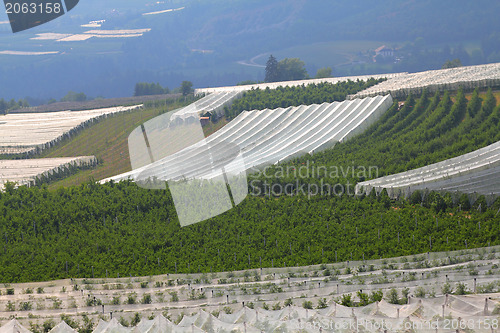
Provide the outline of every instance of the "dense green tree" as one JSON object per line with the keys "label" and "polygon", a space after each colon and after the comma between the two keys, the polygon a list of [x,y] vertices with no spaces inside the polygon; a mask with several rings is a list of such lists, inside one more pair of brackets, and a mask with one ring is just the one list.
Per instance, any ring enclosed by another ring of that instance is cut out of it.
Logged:
{"label": "dense green tree", "polygon": [[445,64],[443,64],[442,69],[446,69],[453,68],[462,67],[462,63],[460,59],[456,58],[458,59],[451,60],[447,60]]}
{"label": "dense green tree", "polygon": [[286,58],[278,62],[278,75],[279,81],[283,81],[302,80],[308,78],[308,74],[305,68],[305,63],[298,58]]}
{"label": "dense green tree", "polygon": [[[453,198],[449,195],[423,192],[408,199],[390,199],[385,191],[355,198],[343,192],[312,196],[298,192],[293,195],[250,195],[239,205],[224,214],[185,228],[180,227],[173,202],[168,190],[148,191],[128,181],[99,185],[91,182],[75,187],[51,191],[45,186],[27,188],[8,183],[0,194],[0,283],[80,277],[105,277],[106,273],[119,276],[225,271],[274,266],[305,265],[406,255],[435,251],[445,251],[500,244],[499,199],[490,209],[482,196],[471,206],[467,196]],[[375,123],[362,134],[330,149],[273,166],[266,172],[272,179],[249,174],[250,181],[265,180],[274,184],[304,186],[326,183],[352,187],[358,181],[415,168],[469,152],[500,139],[497,107],[494,95],[489,90],[475,117],[467,117],[469,106],[463,93],[410,96],[401,109],[397,102]],[[295,171],[298,167],[308,168],[310,176],[300,177],[276,173],[278,167]],[[312,166],[343,169],[337,175],[312,173]],[[373,173],[350,172],[358,167],[378,167]],[[304,88],[322,94],[308,86],[295,90],[277,89],[292,96]],[[246,102],[258,103],[256,98]]]}
{"label": "dense green tree", "polygon": [[265,82],[275,82],[279,81],[278,62],[274,56],[272,55],[271,54],[266,64],[265,75]]}
{"label": "dense green tree", "polygon": [[189,81],[183,81],[181,84],[181,92],[183,96],[186,96],[192,93],[193,91],[193,83]]}
{"label": "dense green tree", "polygon": [[82,92],[81,93],[77,93],[72,91],[70,91],[62,98],[61,99],[62,102],[78,102],[85,101],[87,100],[87,96]]}
{"label": "dense green tree", "polygon": [[317,70],[317,73],[315,77],[317,79],[324,78],[328,78],[332,77],[332,71],[331,67],[324,67],[326,68],[321,68]]}
{"label": "dense green tree", "polygon": [[245,110],[263,109],[268,108],[272,109],[282,107],[327,103],[345,100],[347,96],[358,92],[374,85],[384,80],[370,79],[366,81],[355,81],[340,82],[336,84],[328,83],[313,84],[290,87],[279,87],[276,89],[254,89],[244,92],[242,98],[235,100],[231,107],[225,107],[225,113],[227,118],[233,118]]}
{"label": "dense green tree", "polygon": [[134,92],[134,96],[156,95],[167,94],[170,92],[169,88],[167,87],[163,87],[158,83],[152,83],[140,82],[135,85]]}
{"label": "dense green tree", "polygon": [[21,99],[17,101],[13,99],[7,102],[3,98],[1,99],[0,100],[0,114],[4,114],[4,115],[8,113],[8,111],[29,107],[30,106],[27,100],[25,99]]}

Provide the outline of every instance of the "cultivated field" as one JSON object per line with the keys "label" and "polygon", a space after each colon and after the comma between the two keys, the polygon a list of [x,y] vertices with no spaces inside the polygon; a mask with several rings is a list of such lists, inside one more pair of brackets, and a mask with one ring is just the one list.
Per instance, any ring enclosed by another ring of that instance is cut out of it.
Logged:
{"label": "cultivated field", "polygon": [[72,132],[89,125],[99,118],[103,118],[115,113],[130,111],[142,107],[139,105],[127,107],[116,107],[104,109],[81,111],[65,111],[49,113],[23,114],[9,114],[4,116],[0,116],[0,136],[3,140],[0,144],[0,154],[10,154],[33,153],[52,146],[62,139],[66,136],[71,136]]}
{"label": "cultivated field", "polygon": [[500,86],[500,63],[494,63],[485,65],[469,66],[439,70],[433,70],[415,73],[402,73],[402,75],[395,76],[375,86],[369,88],[352,96],[352,98],[357,98],[389,93],[394,97],[398,98],[407,96],[411,93],[415,95],[421,94],[424,88],[431,92],[448,90],[450,91],[457,90],[461,87],[470,90],[477,88],[497,87]]}
{"label": "cultivated field", "polygon": [[424,88],[431,92],[449,90],[458,90],[460,86],[468,89],[492,87],[496,87],[500,86],[500,63],[493,64],[470,66],[439,70],[433,70],[415,73],[399,73],[359,76],[292,81],[268,83],[239,86],[198,89],[194,92],[198,94],[220,92],[243,91],[254,89],[267,89],[265,88],[275,89],[280,86],[294,86],[311,84],[323,82],[328,82],[335,83],[350,80],[354,81],[358,80],[366,80],[370,78],[386,78],[388,80],[369,88],[350,97],[351,99],[371,96],[391,94],[394,98],[405,98],[410,93],[417,95],[421,93]]}
{"label": "cultivated field", "polygon": [[491,196],[493,201],[500,193],[500,141],[494,144],[467,154],[431,165],[402,173],[384,177],[357,184],[356,191],[359,194],[364,193],[369,194],[373,188],[378,194],[385,188],[390,196],[394,198],[400,195],[410,196],[413,192],[418,190],[429,191],[454,192]]}
{"label": "cultivated field", "polygon": [[[241,150],[245,170],[266,166],[294,157],[323,150],[333,146],[338,142],[345,140],[360,132],[376,121],[392,104],[392,99],[389,95],[384,97],[380,96],[373,98],[320,105],[302,106],[283,109],[244,112],[220,130],[206,139],[206,146],[213,146],[210,152],[215,162],[208,168],[205,146],[195,144],[175,154],[166,157],[146,168],[113,177],[114,180],[127,179],[146,179],[150,177],[158,177],[163,180],[183,178],[213,178],[220,175],[212,169],[225,167],[227,172],[241,172],[239,164],[224,164],[231,161],[226,144],[233,145]],[[172,127],[167,124],[162,128],[155,128],[155,131],[147,131],[153,155],[161,155],[163,144],[154,145],[154,141],[164,142],[164,140],[150,139],[165,136],[162,132],[173,131]],[[135,137],[140,143],[130,140],[134,147],[146,147],[143,134],[141,130]],[[181,143],[187,139],[181,135],[177,135],[174,139]],[[190,136],[189,132],[183,136]]]}
{"label": "cultivated field", "polygon": [[322,83],[325,82],[335,84],[335,83],[344,82],[349,80],[354,81],[359,80],[364,81],[368,80],[372,78],[376,79],[387,78],[387,79],[400,76],[403,76],[407,73],[395,73],[393,74],[383,74],[373,75],[355,76],[345,77],[331,78],[315,79],[294,81],[290,81],[267,83],[248,85],[236,86],[224,87],[210,88],[196,89],[195,92],[196,95],[205,94],[227,92],[233,92],[237,91],[242,92],[253,89],[275,89],[279,87],[288,87]]}
{"label": "cultivated field", "polygon": [[94,156],[81,156],[79,157],[54,158],[40,159],[6,160],[0,160],[0,189],[2,189],[7,181],[17,183],[17,185],[31,185],[35,182],[37,178],[46,177],[53,175],[55,175],[71,166],[78,167],[95,165],[98,162]]}
{"label": "cultivated field", "polygon": [[[384,331],[372,329],[386,324],[387,332],[405,331],[395,328],[416,327],[418,332],[456,332],[445,325],[462,320],[472,328],[467,332],[498,332],[498,326],[486,328],[484,322],[497,323],[500,318],[500,284],[498,278],[499,246],[481,249],[465,250],[448,253],[435,253],[380,260],[335,263],[304,267],[273,268],[223,273],[189,274],[171,274],[141,278],[129,277],[98,279],[87,278],[48,282],[5,285],[0,296],[0,332],[24,332],[11,329],[15,324],[35,328],[47,323],[54,325],[64,318],[68,323],[81,325],[84,314],[93,322],[94,332],[285,332],[319,332],[318,323],[334,323],[331,332]],[[334,329],[351,321],[357,322],[360,329]],[[52,332],[73,332],[66,328],[60,326]],[[425,330],[431,324],[438,325],[439,329]],[[14,313],[17,322],[9,321]],[[121,325],[136,326],[136,328],[126,328]]]}

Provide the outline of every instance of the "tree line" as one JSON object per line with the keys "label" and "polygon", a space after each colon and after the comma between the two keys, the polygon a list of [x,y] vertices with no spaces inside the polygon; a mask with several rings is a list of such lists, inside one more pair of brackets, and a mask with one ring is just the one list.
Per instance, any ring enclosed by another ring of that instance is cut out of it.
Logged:
{"label": "tree line", "polygon": [[7,101],[2,98],[0,100],[0,114],[7,114],[9,111],[22,108],[29,107],[30,105],[26,99],[21,99],[17,101],[13,99],[9,101]]}
{"label": "tree line", "polygon": [[136,83],[134,90],[134,96],[156,95],[159,95],[166,94],[170,93],[170,89],[167,87],[162,87],[159,83],[155,83],[139,82],[140,83]]}
{"label": "tree line", "polygon": [[[265,82],[276,82],[285,81],[302,80],[310,78],[308,73],[305,67],[305,62],[298,58],[285,58],[279,61],[271,54],[266,64],[265,73]],[[316,78],[327,78],[332,76],[332,71],[331,67],[325,67],[317,70]]]}
{"label": "tree line", "polygon": [[344,101],[348,95],[354,94],[370,87],[384,81],[384,79],[372,79],[365,81],[348,81],[340,82],[335,84],[326,82],[315,84],[288,87],[279,87],[276,89],[254,89],[244,92],[241,98],[236,100],[231,106],[224,108],[226,118],[230,119],[235,117],[243,111],[270,109],[285,107],[326,103],[331,103],[335,101]]}
{"label": "tree line", "polygon": [[183,97],[193,93],[193,83],[190,81],[182,81],[181,85],[177,88],[172,91],[167,87],[163,87],[158,83],[152,83],[142,82],[136,83],[134,90],[134,96],[158,95],[174,93],[182,93]]}

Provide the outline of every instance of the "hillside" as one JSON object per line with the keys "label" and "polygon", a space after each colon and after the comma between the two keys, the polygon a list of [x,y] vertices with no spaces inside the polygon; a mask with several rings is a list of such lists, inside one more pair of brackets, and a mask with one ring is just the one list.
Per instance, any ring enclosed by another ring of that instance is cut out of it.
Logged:
{"label": "hillside", "polygon": [[154,274],[175,273],[217,272],[265,267],[288,267],[351,260],[374,259],[415,254],[430,251],[447,251],[500,244],[499,216],[495,214],[500,207],[498,202],[488,209],[477,209],[477,204],[467,212],[436,195],[428,196],[423,205],[412,205],[404,200],[393,202],[385,195],[357,199],[347,196],[296,195],[279,198],[250,196],[234,209],[204,222],[181,229],[170,194],[162,190],[143,190],[130,182],[100,185],[91,183],[50,192],[45,188],[8,188],[0,199],[0,232],[3,236],[0,245],[0,281],[5,283],[49,280],[73,277],[103,277],[107,274],[125,276],[145,276]]}
{"label": "hillside", "polygon": [[[169,272],[223,271],[248,268],[299,265],[354,259],[388,257],[427,251],[451,250],[499,244],[498,201],[488,209],[482,197],[466,212],[466,206],[438,194],[429,195],[421,205],[413,205],[403,199],[391,201],[384,192],[378,197],[371,195],[357,199],[346,195],[317,195],[311,187],[321,183],[337,184],[348,194],[358,180],[377,176],[356,173],[363,167],[376,166],[379,175],[394,173],[474,150],[498,139],[498,108],[492,91],[480,95],[477,91],[467,98],[460,90],[452,99],[449,93],[408,98],[401,107],[397,103],[363,134],[336,147],[311,156],[306,156],[271,169],[266,173],[272,175],[279,167],[308,168],[310,177],[301,177],[293,196],[269,194],[269,184],[296,184],[297,178],[277,174],[271,178],[255,175],[249,181],[250,196],[233,210],[197,225],[180,229],[169,191],[148,191],[128,182],[99,185],[88,183],[55,191],[33,188],[9,189],[0,199],[4,212],[0,233],[5,235],[4,254],[0,256],[0,277],[7,282],[54,279],[70,276],[88,277],[93,268],[95,274],[145,275]],[[125,150],[127,132],[134,128],[143,120],[165,111],[160,107],[114,117],[84,131],[73,140],[51,152],[47,156],[88,153],[101,157],[105,162],[93,173],[98,177],[128,166],[128,159],[115,153]],[[311,172],[323,166],[330,170],[334,167],[340,168],[339,174],[322,176]],[[83,182],[87,171],[69,178],[68,182]],[[16,258],[27,254],[32,254],[30,263]],[[27,200],[34,203],[31,207],[23,204]]]}
{"label": "hillside", "polygon": [[[491,0],[483,1],[481,5],[467,1],[412,1],[402,2],[394,0],[346,2],[263,0],[249,2],[240,0],[229,3],[221,0],[201,1],[174,0],[166,2],[134,1],[94,1],[80,1],[70,14],[41,27],[19,34],[10,33],[8,24],[0,24],[0,45],[5,52],[0,59],[0,75],[10,79],[0,82],[1,98],[24,98],[28,95],[39,99],[62,98],[69,90],[83,92],[89,96],[119,97],[131,95],[135,83],[143,81],[160,83],[171,88],[177,87],[184,80],[191,80],[196,87],[232,85],[245,80],[263,80],[264,72],[261,67],[247,66],[237,63],[257,57],[257,66],[262,66],[270,52],[279,57],[300,57],[306,62],[309,75],[314,76],[318,68],[331,66],[335,75],[412,71],[440,68],[446,60],[460,58],[464,65],[485,63],[499,61],[498,37],[494,32],[500,30],[496,14],[499,10],[499,2]],[[78,36],[93,30],[116,30],[121,29],[152,29],[133,38],[92,38],[60,42],[49,35]],[[381,45],[402,48],[403,61],[397,64],[389,63],[378,64],[370,62],[372,52]],[[89,28],[80,26],[95,20],[106,20],[101,27]],[[49,54],[20,56],[11,53],[15,51],[32,52],[53,52]],[[147,13],[180,8],[185,9],[156,15],[142,15]],[[49,34],[47,39],[37,39],[39,34]]]}
{"label": "hillside", "polygon": [[[335,172],[332,177],[328,173],[319,178],[308,177],[302,181],[306,183],[319,183],[322,177],[324,182],[334,184],[338,182],[355,184],[360,181],[413,169],[461,155],[486,146],[500,139],[499,109],[496,105],[497,101],[491,90],[480,98],[477,91],[471,97],[470,103],[463,92],[459,91],[452,99],[448,92],[431,96],[427,92],[417,99],[411,95],[401,107],[396,103],[379,121],[357,137],[337,146],[333,149],[318,153],[313,156],[306,156],[277,167],[282,168],[305,165],[309,175],[313,175],[312,170],[321,166],[329,170],[367,170],[371,167],[377,170],[370,176],[365,172],[358,176],[355,172]],[[293,180],[289,177],[280,177],[274,181],[284,184]],[[270,168],[268,173],[272,174],[274,169]],[[262,177],[256,179],[263,181]]]}
{"label": "hillside", "polygon": [[88,154],[97,157],[99,163],[98,166],[92,169],[80,171],[73,175],[51,184],[49,188],[54,189],[64,186],[72,186],[84,183],[92,179],[99,180],[124,172],[131,170],[127,139],[131,131],[144,122],[158,115],[181,107],[191,103],[193,99],[189,99],[185,101],[170,101],[166,104],[150,102],[148,107],[136,111],[119,114],[104,120],[90,127],[83,130],[74,137],[59,144],[54,147],[43,152],[39,157],[65,157],[80,156]]}

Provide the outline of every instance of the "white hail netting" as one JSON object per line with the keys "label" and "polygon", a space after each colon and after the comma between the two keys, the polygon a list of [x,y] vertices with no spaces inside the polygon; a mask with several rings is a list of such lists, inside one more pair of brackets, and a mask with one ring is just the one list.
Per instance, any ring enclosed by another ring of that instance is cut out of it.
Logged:
{"label": "white hail netting", "polygon": [[390,93],[394,97],[400,98],[408,95],[409,93],[418,94],[422,92],[424,88],[431,92],[447,90],[456,90],[462,87],[469,89],[473,89],[477,87],[494,87],[500,85],[500,63],[495,63],[486,65],[470,66],[439,70],[433,70],[415,73],[401,73],[402,75],[395,76],[377,85],[371,87],[352,96],[356,98]]}
{"label": "white hail netting", "polygon": [[259,168],[294,157],[323,150],[358,133],[377,120],[392,104],[392,98],[388,95],[364,99],[307,106],[291,107],[283,109],[243,112],[226,126],[205,139],[200,123],[193,117],[189,117],[184,120],[177,116],[178,112],[167,113],[151,120],[134,130],[129,137],[129,149],[133,171],[110,178],[114,180],[131,179],[146,189],[163,189],[168,183],[181,225],[184,226],[202,221],[225,212],[245,199],[248,193],[246,170],[253,168]]}
{"label": "white hail netting", "polygon": [[495,197],[500,194],[500,141],[488,146],[464,155],[420,168],[397,174],[379,178],[357,184],[356,189],[357,194],[365,193],[369,194],[373,188],[378,193],[385,188],[391,197],[402,195],[408,196],[416,190],[451,192],[455,192],[484,195]]}
{"label": "white hail netting", "polygon": [[266,88],[273,89],[280,87],[293,87],[305,85],[324,83],[330,83],[335,84],[341,82],[362,80],[360,81],[366,81],[372,78],[377,79],[387,78],[388,79],[405,75],[408,73],[391,73],[387,74],[366,75],[360,76],[339,77],[333,78],[311,79],[307,80],[287,81],[255,84],[249,85],[209,88],[195,89],[195,95],[232,92],[242,92],[254,89],[266,90]]}
{"label": "white hail netting", "polygon": [[[93,333],[122,333],[210,332],[319,332],[321,327],[323,332],[393,332],[411,331],[420,332],[455,332],[451,325],[466,325],[470,332],[499,332],[498,325],[500,318],[498,311],[500,305],[498,294],[494,295],[444,296],[431,299],[417,299],[411,298],[409,304],[403,305],[390,304],[383,300],[363,307],[349,308],[333,302],[323,309],[307,309],[294,305],[277,310],[252,309],[245,307],[231,314],[221,312],[217,317],[202,310],[190,316],[186,315],[177,325],[161,315],[152,320],[144,319],[135,327],[124,327],[114,318],[108,322],[100,320]],[[0,333],[30,332],[14,319],[0,328]],[[49,332],[66,333],[76,332],[63,322]],[[485,324],[490,323],[490,328]]]}
{"label": "white hail netting", "polygon": [[[170,147],[151,149],[151,155],[166,156],[159,160],[152,158],[155,162],[149,165],[145,164],[149,161],[147,145],[141,137],[143,133],[138,130],[130,145],[131,156],[137,156],[137,170],[110,178],[116,180],[126,179],[141,180],[155,177],[161,180],[192,179],[213,179],[222,175],[222,166],[227,173],[239,174],[244,169],[258,168],[308,153],[313,153],[332,146],[358,133],[377,120],[392,104],[392,99],[389,95],[356,100],[317,105],[282,108],[271,110],[243,112],[230,123],[214,134],[204,139],[198,138],[202,135],[197,131],[192,135],[167,124],[163,127],[164,131],[150,131],[155,135],[175,139],[168,146],[181,147],[188,143],[192,145],[173,153]],[[242,162],[227,163],[240,154],[242,158]],[[176,131],[179,135],[168,135],[168,131]],[[201,141],[193,143],[197,138]],[[164,149],[170,149],[167,154]],[[187,124],[180,127],[191,126]],[[207,165],[208,160],[212,165]]]}
{"label": "white hail netting", "polygon": [[117,107],[101,109],[81,111],[69,111],[38,113],[17,113],[9,114],[0,117],[0,136],[2,139],[0,143],[0,154],[7,154],[22,153],[54,144],[70,131],[83,126],[94,119],[107,116],[111,114],[133,110],[142,106],[121,107]]}
{"label": "white hail netting", "polygon": [[218,118],[224,115],[224,108],[225,106],[229,107],[241,94],[238,90],[233,92],[226,92],[214,93],[210,94],[187,106],[178,110],[172,115],[172,119],[180,118],[184,120],[190,118],[194,118],[194,120],[198,120],[198,116],[208,113],[217,117]]}
{"label": "white hail netting", "polygon": [[75,330],[69,326],[66,322],[62,321],[57,325],[49,332],[54,333],[71,333],[75,332]]}
{"label": "white hail netting", "polygon": [[17,183],[19,185],[28,185],[33,183],[38,178],[42,176],[46,176],[57,173],[72,165],[75,166],[91,165],[96,163],[96,158],[93,156],[83,156],[81,157],[53,158],[37,159],[9,160],[0,160],[0,189],[3,188],[4,184],[8,181]]}

